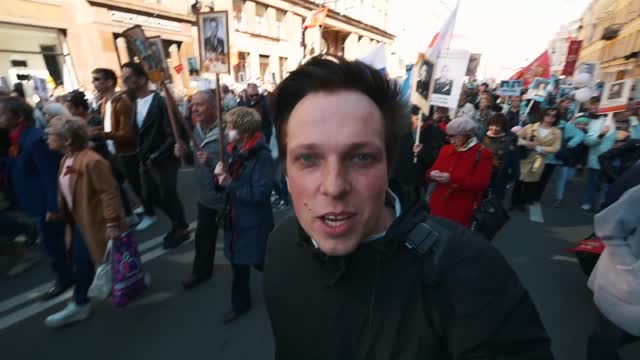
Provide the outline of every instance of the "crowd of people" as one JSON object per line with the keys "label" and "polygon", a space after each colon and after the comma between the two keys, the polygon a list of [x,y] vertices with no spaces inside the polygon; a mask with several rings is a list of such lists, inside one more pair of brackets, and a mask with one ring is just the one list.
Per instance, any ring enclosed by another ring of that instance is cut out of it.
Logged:
{"label": "crowd of people", "polygon": [[[156,207],[164,212],[172,223],[162,242],[165,249],[175,249],[191,237],[183,204],[178,192],[178,172],[182,162],[192,163],[198,192],[193,269],[182,284],[187,291],[212,278],[218,232],[223,230],[224,254],[232,268],[230,306],[222,321],[230,324],[253,307],[248,283],[252,269],[265,272],[264,290],[279,359],[380,357],[437,358],[442,354],[487,355],[508,359],[551,359],[550,342],[533,302],[506,261],[482,234],[474,231],[475,209],[492,196],[513,212],[540,205],[547,185],[557,171],[553,207],[564,207],[565,189],[579,172],[587,171],[583,211],[631,207],[638,191],[640,127],[636,102],[610,117],[598,114],[598,96],[584,104],[549,93],[542,103],[525,97],[500,97],[486,83],[465,85],[457,109],[432,107],[429,114],[402,102],[398,90],[377,71],[361,63],[319,56],[298,67],[268,96],[252,83],[237,96],[226,86],[198,91],[189,98],[183,114],[169,92],[153,91],[145,67],[132,61],[121,66],[121,92],[116,91],[119,81],[114,70],[98,68],[91,73],[97,97],[93,107],[82,91],[73,91],[35,110],[17,95],[0,95],[0,116],[3,186],[14,207],[0,212],[0,225],[10,233],[1,250],[13,252],[24,268],[33,263],[34,254],[11,241],[18,235],[41,238],[55,276],[55,285],[41,297],[52,300],[74,285],[74,299],[61,311],[46,318],[46,326],[58,327],[90,317],[89,287],[106,250],[107,240],[117,241],[125,232],[142,231],[157,223]],[[589,353],[613,355],[620,341],[639,335],[637,327],[614,321],[621,316],[604,311],[595,333],[618,334],[615,342],[593,335],[589,343]],[[639,224],[633,216],[611,222],[612,210],[596,216],[596,230],[611,249],[604,258],[616,264],[616,246],[638,236],[619,232]],[[276,227],[273,211],[291,206],[295,215]],[[597,289],[613,271],[602,265],[590,286]],[[629,256],[640,259],[635,239]],[[397,334],[422,334],[417,342]],[[425,316],[415,316],[414,312],[427,306]],[[357,341],[349,337],[354,331],[363,334]],[[328,312],[308,311],[321,306]]]}

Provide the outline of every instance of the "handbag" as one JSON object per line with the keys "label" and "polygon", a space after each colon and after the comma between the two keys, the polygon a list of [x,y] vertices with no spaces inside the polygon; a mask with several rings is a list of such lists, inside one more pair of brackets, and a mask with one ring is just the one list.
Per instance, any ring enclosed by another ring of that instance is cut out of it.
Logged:
{"label": "handbag", "polygon": [[132,235],[132,232],[127,232],[121,236],[119,240],[112,245],[112,253],[111,266],[113,283],[112,292],[112,302],[117,307],[122,307],[127,305],[144,291],[147,286],[147,280],[142,265],[142,260],[138,250],[137,244]]}
{"label": "handbag", "polygon": [[491,241],[495,236],[504,226],[508,222],[510,218],[509,214],[500,200],[490,193],[488,197],[481,202],[480,205],[475,208],[472,216],[471,230],[484,236],[487,240]]}
{"label": "handbag", "polygon": [[107,248],[101,265],[97,269],[92,283],[88,291],[88,297],[95,298],[101,300],[108,298],[112,290],[112,270],[111,266],[112,252],[112,240],[107,241]]}
{"label": "handbag", "polygon": [[[483,201],[481,193],[472,215],[471,230],[484,236],[487,240],[491,241],[503,226],[509,221],[510,217],[508,212],[503,206],[501,201],[493,195],[490,190],[488,195]],[[473,167],[474,171],[477,167],[480,159],[481,152],[483,147],[480,147],[477,151]]]}

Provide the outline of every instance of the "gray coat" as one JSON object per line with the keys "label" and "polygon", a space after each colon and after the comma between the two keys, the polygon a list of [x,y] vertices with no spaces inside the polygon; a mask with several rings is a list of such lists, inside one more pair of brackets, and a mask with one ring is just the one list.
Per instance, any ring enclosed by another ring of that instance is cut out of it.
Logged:
{"label": "gray coat", "polygon": [[218,135],[218,128],[214,127],[206,136],[199,124],[193,130],[194,140],[199,144],[202,149],[211,155],[210,162],[205,166],[199,162],[194,152],[194,170],[196,177],[197,189],[199,194],[198,201],[201,205],[211,209],[220,210],[224,209],[225,199],[224,193],[214,182],[214,170],[216,165],[220,159],[218,149],[219,136]]}
{"label": "gray coat", "polygon": [[594,225],[596,234],[601,238],[606,247],[590,277],[588,284],[594,293],[594,302],[602,313],[612,322],[634,336],[640,336],[640,212],[636,209],[640,201],[640,185],[627,191],[619,200],[605,209],[594,217]]}

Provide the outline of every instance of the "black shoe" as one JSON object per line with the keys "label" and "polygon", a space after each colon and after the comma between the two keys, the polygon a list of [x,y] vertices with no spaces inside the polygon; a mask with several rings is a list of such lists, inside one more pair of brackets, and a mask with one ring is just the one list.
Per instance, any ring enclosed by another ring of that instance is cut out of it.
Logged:
{"label": "black shoe", "polygon": [[553,204],[553,207],[556,208],[560,208],[561,206],[561,200],[555,200]]}
{"label": "black shoe", "polygon": [[164,242],[163,243],[163,247],[166,249],[174,249],[176,248],[185,242],[190,238],[190,234],[189,231],[185,230],[186,231],[178,232],[174,233],[171,237],[166,237]]}
{"label": "black shoe", "polygon": [[239,318],[248,311],[248,310],[238,313],[237,313],[233,310],[231,310],[226,313],[225,314],[223,318],[223,324],[227,325],[233,322]]}
{"label": "black shoe", "polygon": [[211,279],[212,275],[205,276],[192,274],[188,279],[182,282],[182,287],[183,285],[184,290],[188,290],[192,289],[205,282]]}
{"label": "black shoe", "polygon": [[41,298],[42,301],[47,301],[55,298],[59,296],[69,289],[72,285],[62,286],[56,284],[42,295]]}

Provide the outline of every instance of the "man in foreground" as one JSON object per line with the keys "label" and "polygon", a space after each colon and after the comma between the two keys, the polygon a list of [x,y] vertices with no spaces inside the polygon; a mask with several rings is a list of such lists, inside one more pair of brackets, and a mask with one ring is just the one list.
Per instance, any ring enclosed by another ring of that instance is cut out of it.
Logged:
{"label": "man in foreground", "polygon": [[266,304],[274,333],[277,359],[552,359],[549,339],[531,298],[501,254],[487,242],[458,225],[429,216],[417,195],[389,185],[388,177],[402,128],[398,122],[404,120],[404,109],[397,92],[376,70],[361,63],[315,58],[303,65],[280,84],[274,99],[274,118],[295,214],[275,229],[268,244],[264,282]]}

